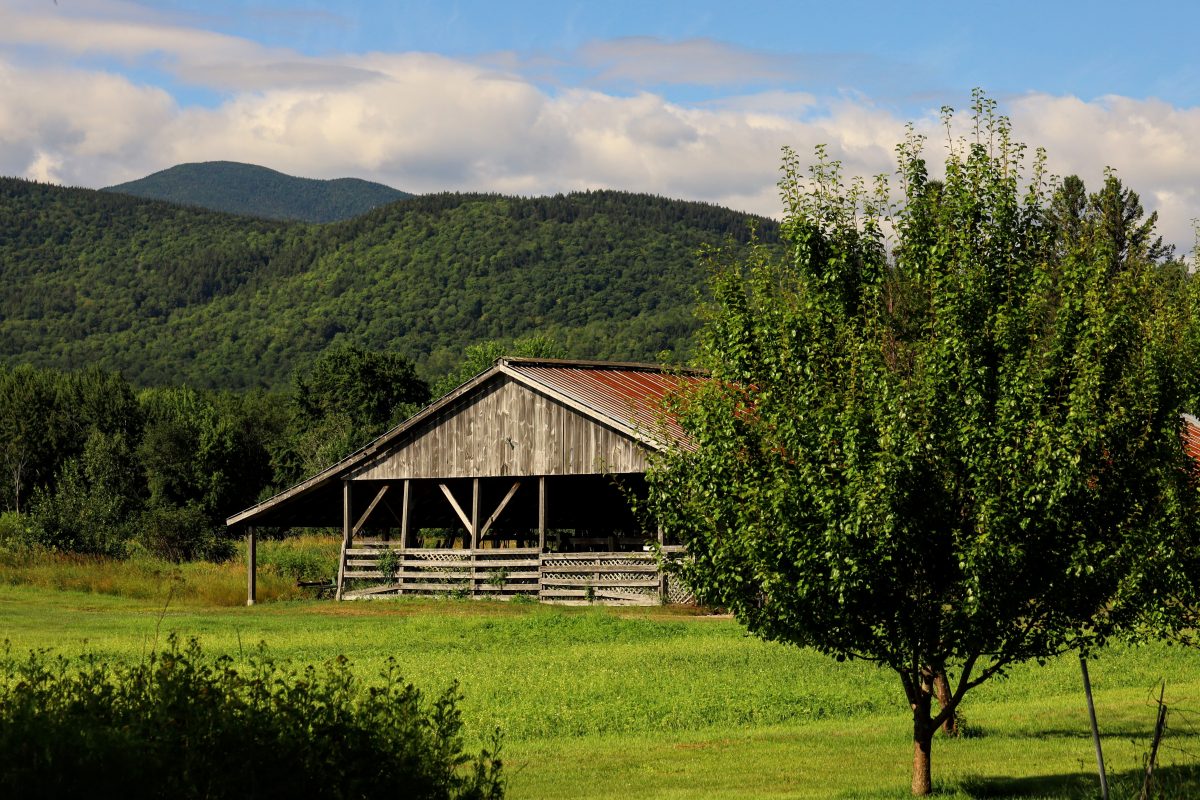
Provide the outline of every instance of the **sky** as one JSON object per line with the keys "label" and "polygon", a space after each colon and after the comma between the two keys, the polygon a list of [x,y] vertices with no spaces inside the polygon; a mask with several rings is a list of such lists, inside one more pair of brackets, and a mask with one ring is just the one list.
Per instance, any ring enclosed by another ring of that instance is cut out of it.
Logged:
{"label": "sky", "polygon": [[895,173],[894,149],[908,122],[927,137],[930,162],[940,163],[947,140],[939,110],[955,108],[954,135],[965,135],[971,89],[982,87],[1012,121],[1017,139],[1046,149],[1053,174],[1079,174],[1093,190],[1110,167],[1160,215],[1159,230],[1182,250],[1191,250],[1200,206],[1200,63],[1195,42],[1200,4],[1181,2],[820,2],[569,2],[390,2],[183,0],[0,0],[0,174],[98,189],[188,161],[246,161],[308,178],[362,177],[416,193],[455,190],[535,195],[611,187],[720,204],[777,217],[782,209],[776,185],[784,145],[806,157],[822,143],[851,176]]}

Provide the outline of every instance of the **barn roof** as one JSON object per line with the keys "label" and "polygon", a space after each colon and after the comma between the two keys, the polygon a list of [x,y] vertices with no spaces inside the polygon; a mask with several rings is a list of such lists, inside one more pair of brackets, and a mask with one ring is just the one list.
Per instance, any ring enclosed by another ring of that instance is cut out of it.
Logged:
{"label": "barn roof", "polygon": [[675,420],[663,416],[662,405],[672,391],[707,380],[703,373],[690,370],[669,369],[653,364],[522,358],[500,358],[494,365],[347,457],[324,470],[269,499],[227,518],[228,526],[249,524],[284,525],[327,524],[302,520],[324,517],[322,509],[340,506],[340,486],[342,479],[405,441],[406,434],[439,414],[445,409],[505,377],[555,401],[622,434],[648,449],[659,450],[684,439],[684,433]]}
{"label": "barn roof", "polygon": [[1194,415],[1184,413],[1182,416],[1184,422],[1181,433],[1185,453],[1195,462],[1200,463],[1200,421]]}

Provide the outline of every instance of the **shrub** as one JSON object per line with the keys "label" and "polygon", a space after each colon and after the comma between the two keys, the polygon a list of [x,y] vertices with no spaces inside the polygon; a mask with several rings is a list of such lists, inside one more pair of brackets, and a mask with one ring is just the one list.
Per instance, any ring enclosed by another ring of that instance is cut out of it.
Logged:
{"label": "shrub", "polygon": [[168,561],[179,562],[201,559],[220,561],[227,559],[234,553],[234,547],[228,540],[219,538],[213,530],[203,509],[195,503],[179,506],[163,503],[153,505],[140,516],[140,533],[141,541],[149,552]]}
{"label": "shrub", "polygon": [[331,579],[337,574],[341,543],[339,537],[306,535],[277,540],[266,540],[258,542],[257,561],[261,574],[273,572],[294,581],[305,580]]}
{"label": "shrub", "polygon": [[28,798],[86,796],[206,798],[353,798],[395,795],[411,798],[486,800],[504,796],[496,746],[473,757],[464,753],[456,685],[430,701],[398,675],[395,663],[389,661],[378,683],[361,686],[344,657],[298,669],[277,663],[261,648],[240,668],[228,656],[207,659],[194,639],[183,645],[171,634],[166,649],[137,664],[114,667],[91,655],[74,660],[32,651],[27,658],[14,658],[6,644],[0,655],[0,783],[7,796]]}

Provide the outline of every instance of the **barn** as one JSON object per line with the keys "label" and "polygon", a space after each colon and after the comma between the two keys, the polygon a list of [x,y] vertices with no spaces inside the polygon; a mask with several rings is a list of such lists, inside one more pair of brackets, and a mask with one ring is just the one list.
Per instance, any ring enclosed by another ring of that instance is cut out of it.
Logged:
{"label": "barn", "polygon": [[700,373],[645,364],[504,358],[482,373],[328,469],[226,520],[231,529],[245,532],[248,546],[248,603],[254,603],[256,527],[342,527],[342,547],[335,594],[339,599],[412,594],[510,598],[522,596],[546,602],[640,604],[687,601],[687,592],[660,569],[655,548],[670,558],[682,557],[681,548],[662,539],[635,510],[651,453],[684,440],[681,429],[660,410],[670,394],[706,379]]}

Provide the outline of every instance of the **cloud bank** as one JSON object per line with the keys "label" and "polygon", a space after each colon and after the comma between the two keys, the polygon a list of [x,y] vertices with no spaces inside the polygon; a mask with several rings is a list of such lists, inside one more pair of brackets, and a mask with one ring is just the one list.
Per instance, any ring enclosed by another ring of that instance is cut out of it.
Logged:
{"label": "cloud bank", "polygon": [[[782,85],[690,105],[638,88],[618,93],[598,82],[556,86],[525,73],[517,61],[455,59],[427,53],[368,53],[314,57],[196,28],[119,2],[73,3],[73,15],[59,13],[49,3],[18,3],[0,12],[0,173],[93,188],[128,180],[180,163],[213,160],[244,161],[307,177],[359,176],[411,191],[475,190],[532,195],[592,188],[616,188],[714,202],[751,212],[776,215],[780,207],[775,185],[783,145],[805,154],[823,142],[849,173],[866,176],[894,171],[893,149],[907,120],[886,106],[851,92],[823,96]],[[1200,161],[1191,157],[1191,142],[1200,141],[1200,109],[1114,96],[1094,100],[1030,93],[1005,99],[1001,110],[1012,118],[1018,139],[1048,148],[1052,172],[1080,174],[1094,188],[1109,165],[1160,214],[1160,231],[1186,251],[1192,245],[1191,220],[1200,216]],[[705,40],[666,44],[638,39],[591,43],[574,55],[578,65],[629,85],[693,78],[728,84],[739,71],[783,85],[795,65]],[[215,103],[189,104],[137,75],[149,72],[217,94]],[[930,135],[929,160],[939,162],[941,135],[933,108],[913,121]]]}

